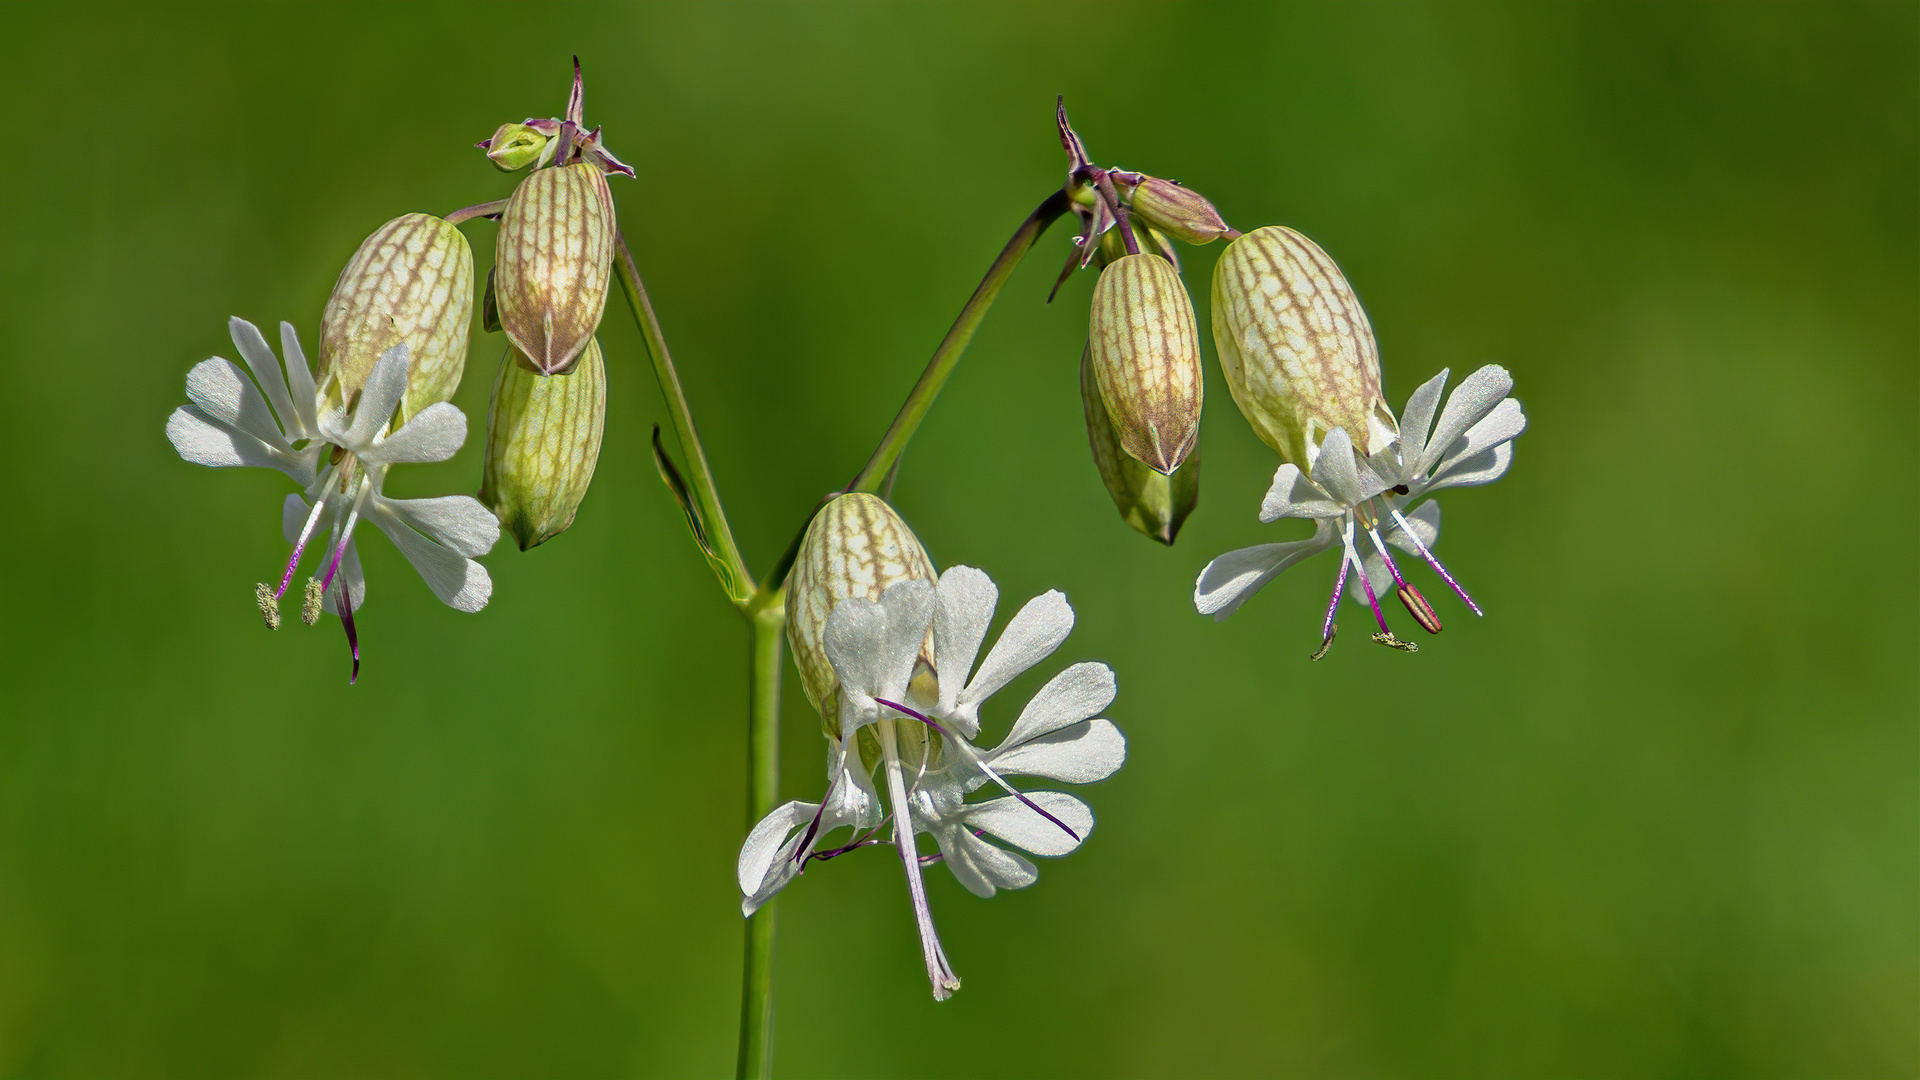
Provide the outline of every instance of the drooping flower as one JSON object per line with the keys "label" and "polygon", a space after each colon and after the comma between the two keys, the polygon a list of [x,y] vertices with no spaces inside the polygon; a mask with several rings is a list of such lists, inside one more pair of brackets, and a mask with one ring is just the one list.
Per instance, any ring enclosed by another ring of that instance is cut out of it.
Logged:
{"label": "drooping flower", "polygon": [[283,471],[304,490],[285,499],[282,526],[294,548],[278,586],[260,584],[255,593],[269,627],[279,626],[279,605],[323,519],[330,525],[318,575],[308,582],[302,618],[311,624],[323,608],[342,617],[358,677],[359,653],[352,613],[364,603],[365,584],[352,535],[360,519],[369,519],[389,535],[442,601],[459,610],[478,611],[492,592],[489,575],[472,557],[485,553],[498,537],[498,520],[470,496],[389,500],[381,489],[392,464],[448,460],[465,440],[465,416],[447,401],[426,406],[396,429],[391,421],[408,387],[408,348],[404,343],[387,349],[377,360],[358,394],[341,394],[347,404],[320,414],[327,387],[316,387],[292,325],[281,324],[285,370],[255,326],[237,317],[229,322],[234,343],[254,376],[251,381],[236,363],[216,357],[194,366],[186,382],[191,404],[176,409],[168,421],[168,437],[185,461],[212,466],[265,466]]}
{"label": "drooping flower", "polygon": [[1406,581],[1388,549],[1393,546],[1423,558],[1478,616],[1480,608],[1431,553],[1439,531],[1439,506],[1430,500],[1408,512],[1405,507],[1425,495],[1444,488],[1485,484],[1503,475],[1512,460],[1512,441],[1527,424],[1519,402],[1507,396],[1513,382],[1504,368],[1489,364],[1468,377],[1449,397],[1436,422],[1435,410],[1449,373],[1444,370],[1413,393],[1398,424],[1398,437],[1371,456],[1357,450],[1344,428],[1335,428],[1316,448],[1309,445],[1311,477],[1290,462],[1279,466],[1260,513],[1264,523],[1291,517],[1312,521],[1316,529],[1310,539],[1238,549],[1216,558],[1198,575],[1194,598],[1197,610],[1222,620],[1283,570],[1316,553],[1339,545],[1343,557],[1323,625],[1319,659],[1333,640],[1335,609],[1350,572],[1357,569],[1364,596],[1380,629],[1374,640],[1411,651],[1414,646],[1393,636],[1377,601],[1390,586],[1424,629],[1438,633],[1441,620],[1417,589]]}
{"label": "drooping flower", "polygon": [[[894,844],[905,869],[933,995],[944,1000],[960,985],[935,932],[921,874],[921,866],[943,860],[963,886],[980,896],[1033,883],[1038,872],[1028,859],[986,840],[989,835],[1038,855],[1057,856],[1073,851],[1093,826],[1092,812],[1078,798],[1058,792],[1019,793],[1005,778],[1024,775],[1082,784],[1106,778],[1125,761],[1125,738],[1099,715],[1116,694],[1112,674],[1102,663],[1077,663],[1056,676],[1030,701],[1004,741],[989,751],[974,747],[981,704],[1007,682],[1053,653],[1072,627],[1073,612],[1058,591],[1038,596],[1013,617],[976,672],[972,667],[997,602],[997,589],[983,572],[954,566],[937,581],[900,580],[875,601],[853,598],[838,603],[825,623],[823,647],[838,680],[838,737],[830,736],[828,791],[821,802],[789,802],[756,824],[743,847],[738,866],[744,912],[750,914],[805,869],[806,864],[884,841],[876,836],[890,815]],[[1009,796],[969,803],[966,796],[989,783],[1003,788]],[[842,826],[857,830],[852,840],[823,850],[823,839]],[[922,857],[914,841],[919,832],[932,835],[941,853]],[[931,669],[921,657],[929,635],[933,644]],[[885,810],[873,775],[877,767],[886,793]]]}

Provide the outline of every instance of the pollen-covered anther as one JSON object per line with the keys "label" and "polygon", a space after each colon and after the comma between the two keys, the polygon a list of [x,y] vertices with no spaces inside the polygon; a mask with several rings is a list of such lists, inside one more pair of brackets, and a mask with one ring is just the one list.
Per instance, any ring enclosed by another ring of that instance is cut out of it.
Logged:
{"label": "pollen-covered anther", "polygon": [[1383,630],[1372,636],[1372,640],[1377,643],[1401,651],[1411,653],[1419,651],[1416,643],[1397,638],[1391,631]]}
{"label": "pollen-covered anther", "polygon": [[1401,581],[1396,589],[1396,594],[1413,618],[1430,634],[1438,634],[1443,628],[1441,619],[1429,603],[1414,585]]}
{"label": "pollen-covered anther", "polygon": [[255,598],[266,627],[271,630],[280,629],[281,617],[278,605],[278,596],[270,583],[260,583],[256,585]]}
{"label": "pollen-covered anther", "polygon": [[309,577],[304,590],[301,617],[304,624],[310,626],[316,624],[322,611],[324,588],[319,580]]}

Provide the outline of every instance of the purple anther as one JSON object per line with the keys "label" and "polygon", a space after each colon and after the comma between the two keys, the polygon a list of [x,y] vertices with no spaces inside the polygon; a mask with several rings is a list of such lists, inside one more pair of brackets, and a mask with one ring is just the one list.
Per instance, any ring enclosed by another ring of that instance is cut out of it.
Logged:
{"label": "purple anther", "polygon": [[1396,590],[1396,594],[1409,612],[1424,629],[1431,634],[1437,634],[1443,629],[1440,618],[1418,589],[1402,580]]}

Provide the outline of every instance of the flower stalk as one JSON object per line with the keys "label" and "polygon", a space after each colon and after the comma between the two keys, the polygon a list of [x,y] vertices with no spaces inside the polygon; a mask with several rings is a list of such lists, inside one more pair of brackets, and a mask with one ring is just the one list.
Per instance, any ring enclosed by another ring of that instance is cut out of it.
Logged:
{"label": "flower stalk", "polygon": [[1048,226],[1071,208],[1071,200],[1063,189],[1048,196],[1025,220],[1002,250],[936,350],[867,464],[844,491],[876,493],[961,357],[1007,279]]}

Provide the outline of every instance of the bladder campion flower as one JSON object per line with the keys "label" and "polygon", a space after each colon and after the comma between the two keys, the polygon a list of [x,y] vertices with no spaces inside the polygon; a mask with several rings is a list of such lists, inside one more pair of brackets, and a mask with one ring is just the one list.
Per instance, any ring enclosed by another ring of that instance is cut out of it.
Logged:
{"label": "bladder campion flower", "polygon": [[[1018,793],[1005,778],[1024,774],[1080,784],[1106,778],[1125,761],[1125,738],[1099,715],[1116,694],[1111,671],[1100,663],[1077,663],[1056,676],[1030,701],[1005,740],[989,751],[976,748],[980,707],[987,697],[1056,650],[1073,625],[1072,610],[1058,591],[1038,596],[1013,617],[976,672],[973,666],[997,602],[997,589],[983,572],[955,566],[934,582],[921,577],[898,578],[876,601],[851,596],[836,603],[820,630],[820,648],[834,671],[835,689],[823,698],[838,708],[829,719],[828,789],[821,802],[787,802],[756,825],[743,845],[737,869],[748,915],[802,872],[807,864],[885,841],[879,831],[892,819],[892,842],[903,861],[933,995],[943,1000],[960,986],[935,931],[921,873],[922,866],[943,860],[963,886],[980,896],[1033,883],[1038,872],[1028,859],[987,841],[989,835],[1040,855],[1061,856],[1075,849],[1094,825],[1091,811],[1078,798],[1058,792]],[[1008,797],[969,803],[965,796],[990,783],[1008,791]],[[920,832],[933,836],[940,854],[921,856],[915,843]],[[856,831],[849,841],[823,849],[824,838],[844,826]],[[886,791],[884,805],[873,775],[877,768]],[[886,505],[868,496],[845,496],[878,506]]]}
{"label": "bladder campion flower", "polygon": [[1435,423],[1434,412],[1449,372],[1443,371],[1413,393],[1399,422],[1397,440],[1370,456],[1358,452],[1343,428],[1335,428],[1316,449],[1310,478],[1291,462],[1279,466],[1260,512],[1263,522],[1295,517],[1315,523],[1311,539],[1239,549],[1216,558],[1199,574],[1194,599],[1199,612],[1223,619],[1280,572],[1307,557],[1339,544],[1343,557],[1322,628],[1322,645],[1313,658],[1323,656],[1335,633],[1334,614],[1350,570],[1359,569],[1364,597],[1381,629],[1374,640],[1412,652],[1413,646],[1391,635],[1377,599],[1389,586],[1428,632],[1440,631],[1440,619],[1415,587],[1406,582],[1388,550],[1391,545],[1422,557],[1478,616],[1480,609],[1432,554],[1441,521],[1437,503],[1429,500],[1408,513],[1402,510],[1421,496],[1444,488],[1485,484],[1500,477],[1511,463],[1512,441],[1527,424],[1519,403],[1507,395],[1513,382],[1504,368],[1488,364],[1455,388]]}
{"label": "bladder campion flower", "polygon": [[360,656],[352,614],[364,601],[365,583],[351,538],[363,516],[387,533],[443,602],[462,611],[476,611],[485,605],[492,591],[489,575],[472,557],[485,553],[498,537],[498,519],[470,496],[391,500],[381,492],[388,468],[397,463],[446,461],[465,440],[465,416],[446,401],[427,405],[397,429],[390,422],[408,389],[408,347],[402,343],[386,350],[373,365],[362,388],[344,407],[321,412],[323,392],[317,390],[292,325],[281,324],[285,370],[254,325],[234,317],[229,330],[254,379],[218,356],[195,365],[186,382],[191,404],[176,409],[168,421],[168,437],[184,460],[210,466],[266,466],[285,472],[304,492],[286,497],[282,525],[294,549],[278,586],[261,584],[255,592],[268,627],[279,626],[279,605],[323,519],[330,525],[318,575],[308,581],[302,619],[311,624],[323,608],[342,617],[357,677]]}
{"label": "bladder campion flower", "polygon": [[1253,429],[1284,459],[1261,510],[1263,522],[1291,516],[1316,522],[1310,539],[1232,551],[1208,564],[1195,584],[1197,610],[1223,619],[1281,570],[1339,541],[1343,558],[1313,660],[1324,656],[1337,630],[1333,618],[1350,570],[1358,570],[1364,596],[1380,629],[1374,641],[1409,652],[1418,647],[1391,634],[1377,599],[1388,583],[1422,628],[1437,634],[1443,625],[1430,604],[1403,576],[1388,550],[1389,544],[1419,554],[1478,615],[1481,611],[1430,552],[1440,524],[1438,506],[1430,502],[1406,514],[1405,505],[1431,490],[1493,481],[1511,462],[1510,442],[1526,425],[1519,404],[1506,396],[1512,380],[1499,366],[1482,367],[1454,393],[1434,429],[1433,416],[1447,372],[1424,384],[1409,400],[1404,428],[1383,400],[1377,344],[1364,311],[1337,264],[1311,240],[1284,226],[1267,226],[1235,238],[1216,265],[1213,286],[1214,330],[1222,367],[1234,400]]}

